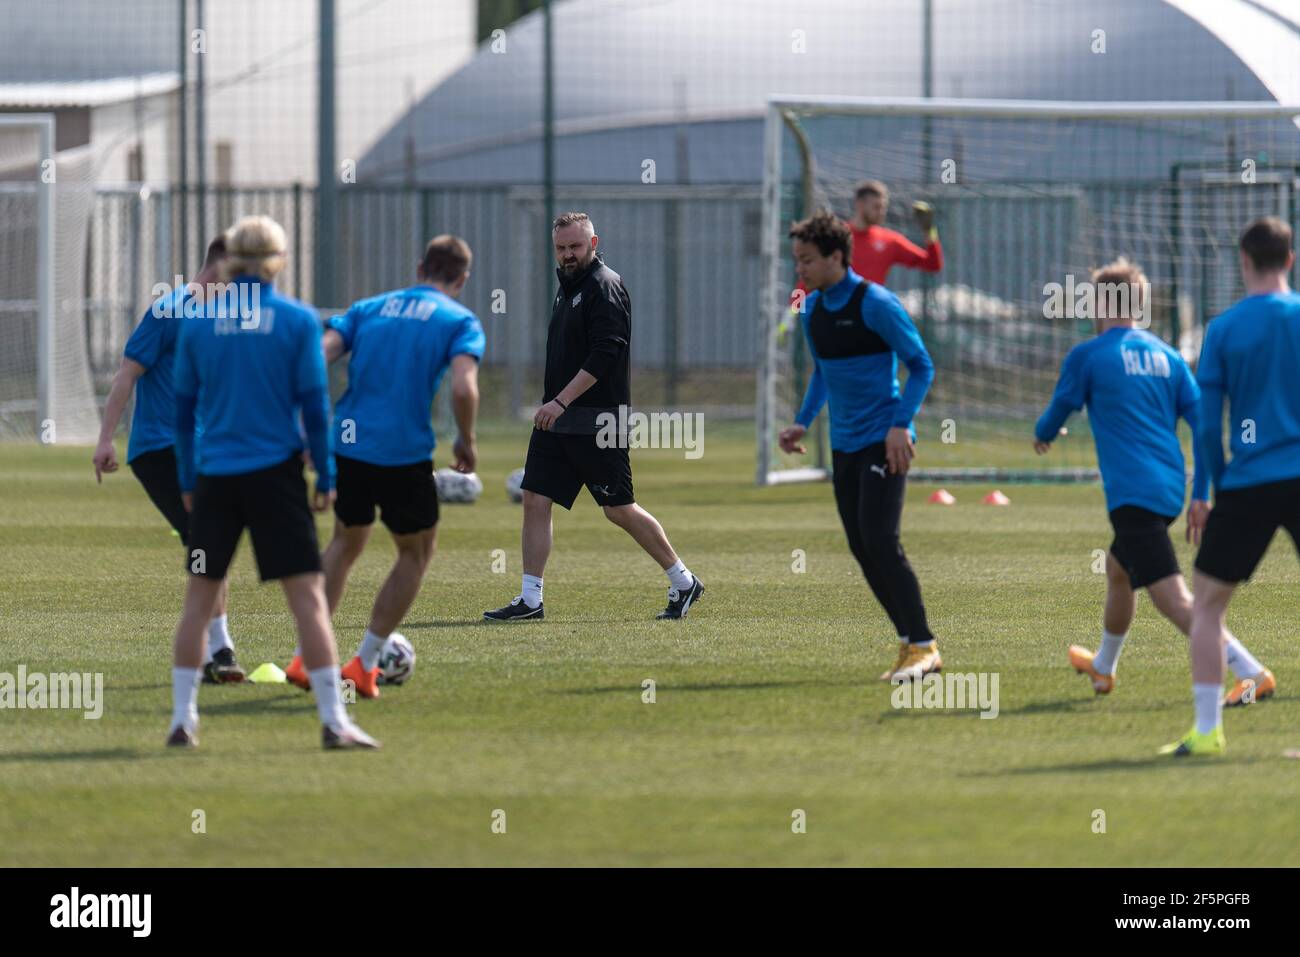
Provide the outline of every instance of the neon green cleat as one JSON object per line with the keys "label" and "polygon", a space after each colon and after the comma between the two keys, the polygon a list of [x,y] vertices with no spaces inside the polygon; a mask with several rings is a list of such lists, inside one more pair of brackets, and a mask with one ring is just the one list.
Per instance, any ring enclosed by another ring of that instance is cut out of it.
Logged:
{"label": "neon green cleat", "polygon": [[1181,739],[1161,748],[1159,754],[1177,757],[1200,756],[1221,756],[1226,750],[1226,743],[1221,724],[1211,732],[1200,734],[1194,728]]}

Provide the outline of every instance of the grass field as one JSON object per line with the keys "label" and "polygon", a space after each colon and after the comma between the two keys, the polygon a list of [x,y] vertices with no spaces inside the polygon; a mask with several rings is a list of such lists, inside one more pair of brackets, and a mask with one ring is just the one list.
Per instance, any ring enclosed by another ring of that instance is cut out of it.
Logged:
{"label": "grass field", "polygon": [[[1093,551],[1110,543],[1099,487],[1009,487],[1010,509],[977,505],[986,487],[956,487],[957,507],[926,506],[929,487],[910,488],[903,539],[920,577],[948,671],[999,673],[1001,713],[896,710],[876,676],[892,659],[895,641],[846,550],[827,484],[755,489],[749,431],[710,430],[702,460],[667,451],[634,452],[638,494],[709,591],[685,622],[650,621],[664,603],[665,577],[584,495],[572,515],[557,511],[556,550],[548,570],[545,623],[488,627],[478,616],[517,593],[519,508],[505,500],[503,476],[521,462],[526,435],[521,427],[484,435],[484,499],[472,506],[444,506],[439,556],[403,630],[420,656],[413,682],[354,708],[362,725],[385,742],[382,753],[322,753],[311,698],[289,686],[203,687],[200,751],[176,754],[161,747],[170,714],[169,647],[183,585],[179,547],[126,470],[96,487],[87,449],[0,445],[0,672],[103,671],[106,708],[97,722],[72,711],[0,711],[0,865],[1300,865],[1294,803],[1300,764],[1282,753],[1300,744],[1300,644],[1296,640],[1297,561],[1283,537],[1233,607],[1230,626],[1279,677],[1278,697],[1225,718],[1230,753],[1220,761],[1180,764],[1153,754],[1191,724],[1186,644],[1143,598],[1112,697],[1100,699],[1064,663],[1069,642],[1096,645],[1104,578],[1092,572]],[[246,541],[237,559],[231,591],[231,625],[244,666],[289,659],[295,638],[278,588],[258,585]],[[380,533],[356,571],[335,623],[344,657],[353,654],[392,548]],[[794,809],[806,811],[806,834],[791,833]],[[493,549],[505,550],[506,574],[492,572]],[[656,681],[656,703],[642,703],[643,680]],[[506,811],[507,833],[492,833],[494,810]],[[194,810],[204,810],[207,833],[191,833]],[[806,552],[806,573],[792,572],[793,550]],[[1096,809],[1106,812],[1106,833],[1093,833]]]}

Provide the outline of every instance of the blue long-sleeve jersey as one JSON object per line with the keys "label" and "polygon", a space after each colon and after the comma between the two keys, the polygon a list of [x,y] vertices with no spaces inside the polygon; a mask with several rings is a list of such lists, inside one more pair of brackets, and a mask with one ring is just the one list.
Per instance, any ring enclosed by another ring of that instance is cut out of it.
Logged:
{"label": "blue long-sleeve jersey", "polygon": [[[1300,477],[1300,389],[1295,382],[1300,361],[1300,294],[1289,292],[1246,297],[1208,325],[1197,374],[1203,396],[1196,450],[1202,454],[1216,490],[1230,490]],[[1225,462],[1223,439],[1223,410],[1225,397],[1229,403],[1231,460]]]}
{"label": "blue long-sleeve jersey", "polygon": [[[880,284],[866,282],[850,269],[842,281],[825,290],[811,292],[805,300],[801,321],[815,365],[795,422],[807,428],[829,401],[831,446],[837,451],[854,452],[884,440],[891,427],[903,427],[915,438],[912,422],[934,378],[934,366],[911,319],[896,296]],[[910,371],[906,387],[900,390],[897,373],[900,359]]]}
{"label": "blue long-sleeve jersey", "polygon": [[[317,490],[331,490],[335,472],[329,423],[326,375],[320,341],[322,332],[315,310],[251,276],[238,276],[231,283],[231,295],[206,302],[200,317],[183,319],[177,342],[173,382],[177,404],[177,458],[181,490],[193,490],[196,473],[219,475],[242,474],[276,465],[302,449],[299,413],[318,475]],[[205,428],[195,444],[192,423],[196,408]]]}
{"label": "blue long-sleeve jersey", "polygon": [[[1179,416],[1187,420],[1195,436],[1199,425],[1200,392],[1188,366],[1177,351],[1148,331],[1116,326],[1094,338],[1075,346],[1065,358],[1053,399],[1036,424],[1035,435],[1042,442],[1052,442],[1071,413],[1087,406],[1109,511],[1124,505],[1138,506],[1164,516],[1177,516],[1182,510],[1186,493],[1185,461],[1176,431]],[[1193,499],[1208,499],[1208,476],[1199,453],[1194,455]]]}

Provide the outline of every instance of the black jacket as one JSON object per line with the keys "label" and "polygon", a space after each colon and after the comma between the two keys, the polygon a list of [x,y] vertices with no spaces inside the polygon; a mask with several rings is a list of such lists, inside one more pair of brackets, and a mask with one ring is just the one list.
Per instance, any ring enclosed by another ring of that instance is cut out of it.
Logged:
{"label": "black jacket", "polygon": [[620,277],[597,255],[585,270],[570,278],[557,268],[559,286],[548,331],[543,403],[554,399],[580,370],[585,370],[598,380],[589,390],[575,400],[555,424],[555,432],[598,432],[597,415],[604,411],[617,412],[618,405],[630,406],[630,299]]}

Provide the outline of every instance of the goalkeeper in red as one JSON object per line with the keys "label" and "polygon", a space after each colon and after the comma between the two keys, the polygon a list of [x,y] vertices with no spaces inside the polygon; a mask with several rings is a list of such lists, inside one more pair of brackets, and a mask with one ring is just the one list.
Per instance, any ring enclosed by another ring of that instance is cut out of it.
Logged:
{"label": "goalkeeper in red", "polygon": [[[791,228],[794,258],[801,283],[810,291],[800,316],[815,365],[796,423],[780,432],[780,448],[787,453],[804,453],[799,442],[824,405],[829,403],[834,489],[838,510],[852,551],[872,591],[892,621],[900,641],[898,659],[880,678],[890,681],[918,679],[943,667],[937,644],[928,627],[920,586],[900,543],[900,525],[915,434],[911,424],[934,378],[933,364],[913,323],[896,296],[879,284],[865,280],[851,268],[853,241],[848,225],[825,210]],[[905,390],[900,390],[897,372],[900,359],[910,371]]]}

